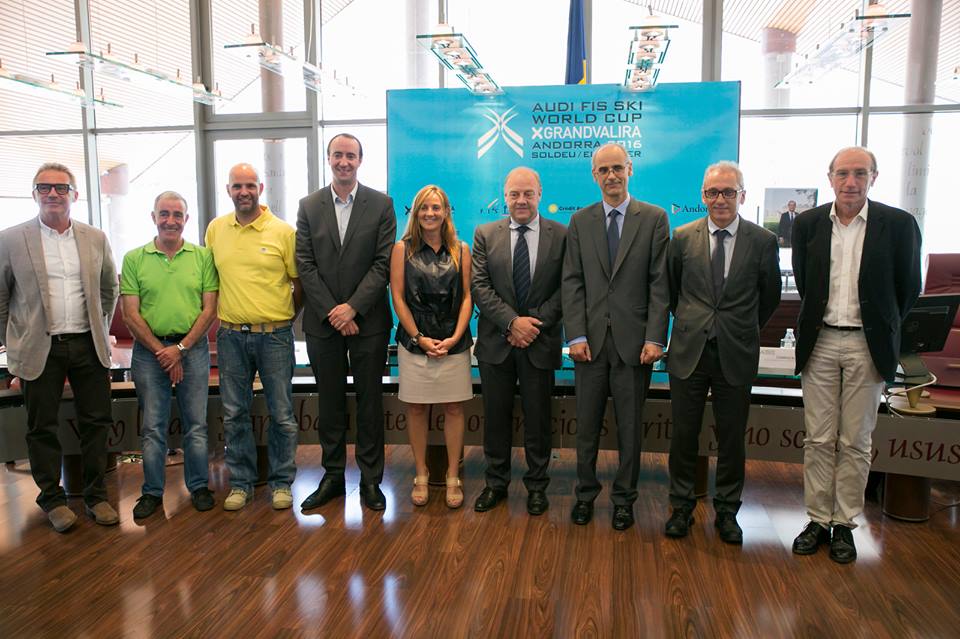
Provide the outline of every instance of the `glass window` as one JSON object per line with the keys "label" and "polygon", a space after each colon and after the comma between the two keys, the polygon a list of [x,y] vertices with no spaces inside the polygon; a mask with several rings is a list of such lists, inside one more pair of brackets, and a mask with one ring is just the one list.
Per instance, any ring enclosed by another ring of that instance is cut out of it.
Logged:
{"label": "glass window", "polygon": [[224,49],[224,45],[242,43],[251,33],[251,27],[266,41],[281,47],[302,62],[306,48],[304,41],[304,0],[210,0],[212,17],[212,50],[214,78],[224,96],[231,100],[215,105],[217,114],[254,113],[288,111],[306,111],[306,101],[301,68],[296,64],[287,65],[282,76],[259,66],[256,53],[246,49]]}
{"label": "glass window", "polygon": [[[127,0],[89,0],[91,31],[91,53],[107,53],[123,62],[134,63],[174,77],[178,74],[187,82],[191,82],[191,40],[189,3],[182,0],[154,0],[148,5],[133,5]],[[127,71],[124,80],[101,71],[95,71],[94,86],[97,93],[102,89],[106,98],[121,104],[123,108],[102,108],[97,113],[97,127],[132,127],[193,124],[193,105],[192,92],[169,83]]]}
{"label": "glass window", "polygon": [[[414,42],[417,32],[429,33],[436,24],[436,3],[429,3],[434,13],[425,16],[417,14],[416,7],[425,4],[416,1],[354,0],[330,17],[324,14],[321,62],[326,73],[325,86],[320,96],[321,119],[384,118],[386,113],[385,91],[389,89],[423,86],[437,86],[437,65],[432,55]],[[418,84],[417,73],[423,77],[424,82]]]}
{"label": "glass window", "polygon": [[791,0],[781,0],[759,3],[749,3],[727,0],[723,8],[723,21],[721,75],[723,80],[739,80],[742,84],[742,108],[747,109],[803,107],[841,107],[858,105],[861,82],[859,56],[832,70],[826,72],[812,83],[794,82],[789,89],[777,89],[776,84],[805,61],[816,57],[820,47],[838,30],[841,24],[853,18],[857,2],[806,2],[799,6]]}
{"label": "glass window", "polygon": [[99,162],[102,226],[108,233],[117,264],[121,264],[123,255],[128,251],[146,243],[157,234],[150,215],[157,195],[168,190],[179,192],[186,199],[189,218],[183,234],[185,239],[196,244],[199,240],[195,148],[193,131],[171,132],[124,134],[102,134],[97,137]]}
{"label": "glass window", "polygon": [[363,146],[363,160],[361,166],[358,170],[358,179],[364,185],[377,190],[386,191],[387,185],[387,169],[386,125],[378,125],[348,126],[328,126],[323,128],[320,134],[320,162],[322,169],[322,181],[324,185],[329,184],[332,179],[331,170],[326,158],[326,151],[327,145],[332,138],[341,133],[349,133],[358,138]]}
{"label": "glass window", "polygon": [[234,206],[226,189],[230,169],[238,163],[248,163],[256,168],[265,187],[260,197],[260,204],[266,204],[276,216],[295,225],[299,199],[308,194],[307,159],[307,149],[306,138],[301,138],[218,140],[214,143],[215,171],[212,181],[217,194],[217,216],[233,212]]}
{"label": "glass window", "polygon": [[38,215],[38,208],[32,197],[32,180],[38,168],[46,162],[55,162],[66,165],[77,179],[79,198],[71,207],[71,217],[84,222],[89,222],[89,208],[85,190],[85,167],[82,137],[78,135],[61,136],[0,136],[0,164],[3,168],[5,178],[0,183],[0,210],[4,211],[0,219],[0,229],[6,229]]}
{"label": "glass window", "polygon": [[[22,74],[35,79],[49,81],[52,75],[56,83],[70,89],[76,88],[80,77],[76,62],[61,57],[44,55],[49,51],[64,49],[76,40],[74,0],[47,0],[43,2],[0,2],[0,60],[5,71],[13,75]],[[40,89],[32,90],[10,81],[0,81],[0,129],[8,131],[24,130],[80,128],[81,124],[81,108],[74,102],[64,101],[53,93]]]}
{"label": "glass window", "polygon": [[[955,197],[953,193],[956,159],[955,140],[960,139],[960,113],[939,113],[935,114],[898,114],[870,115],[870,147],[877,157],[879,176],[869,195],[872,199],[905,209],[920,216],[923,234],[923,254],[957,252],[960,223],[955,213]],[[913,142],[905,145],[905,129],[909,129]],[[916,140],[929,139],[929,144],[926,148]],[[926,174],[925,182],[916,176]],[[926,197],[918,196],[925,190]]]}
{"label": "glass window", "polygon": [[[702,3],[660,2],[593,2],[592,48],[592,80],[594,84],[606,83],[623,84],[630,43],[634,33],[627,27],[639,25],[650,13],[646,5],[651,5],[654,13],[679,27],[669,30],[670,44],[665,61],[658,78],[658,82],[684,82],[699,81],[702,73]],[[559,7],[553,10],[563,13],[563,25],[560,29],[563,36],[563,46],[561,55],[561,68],[565,68],[567,3],[563,3],[562,12]],[[562,83],[563,76],[562,72],[558,83]]]}

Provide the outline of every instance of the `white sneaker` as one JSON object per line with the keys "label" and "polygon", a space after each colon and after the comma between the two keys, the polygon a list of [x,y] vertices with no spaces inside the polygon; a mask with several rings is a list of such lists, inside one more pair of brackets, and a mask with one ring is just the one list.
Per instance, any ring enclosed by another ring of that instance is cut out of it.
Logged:
{"label": "white sneaker", "polygon": [[287,509],[291,508],[293,501],[291,488],[277,488],[272,491],[272,507],[277,510]]}
{"label": "white sneaker", "polygon": [[237,488],[232,488],[223,503],[223,509],[227,511],[234,511],[242,509],[244,506],[252,500],[252,495],[246,492],[245,490]]}

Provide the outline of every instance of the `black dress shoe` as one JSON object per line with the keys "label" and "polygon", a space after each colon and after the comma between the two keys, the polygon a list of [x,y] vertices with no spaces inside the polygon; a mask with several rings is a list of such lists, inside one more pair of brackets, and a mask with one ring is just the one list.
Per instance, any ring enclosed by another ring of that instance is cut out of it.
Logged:
{"label": "black dress shoe", "polygon": [[359,487],[360,500],[361,504],[374,511],[383,511],[386,507],[386,499],[378,484],[361,484]]}
{"label": "black dress shoe", "polygon": [[142,519],[148,517],[154,513],[158,507],[162,506],[162,497],[155,496],[150,494],[144,494],[138,499],[133,511],[133,515],[135,519]]}
{"label": "black dress shoe", "polygon": [[852,533],[852,529],[848,527],[840,525],[834,525],[832,537],[830,544],[830,551],[829,555],[832,560],[838,563],[845,564],[854,561],[857,557],[857,553]]}
{"label": "black dress shoe", "polygon": [[476,500],[474,506],[475,512],[486,512],[492,509],[502,500],[507,499],[507,490],[503,488],[495,488],[486,486]]}
{"label": "black dress shoe", "polygon": [[620,531],[626,530],[634,525],[634,516],[632,510],[632,506],[620,505],[615,505],[612,520],[612,525],[615,530]]}
{"label": "black dress shoe", "polygon": [[688,535],[690,526],[694,523],[694,518],[691,510],[684,508],[675,508],[665,525],[664,532],[666,536],[674,538],[682,538]]}
{"label": "black dress shoe", "polygon": [[816,553],[820,545],[830,542],[830,530],[811,520],[804,529],[795,539],[793,543],[792,552],[799,555],[810,555]]}
{"label": "black dress shoe", "polygon": [[343,478],[336,478],[328,476],[324,476],[317,489],[304,500],[301,505],[301,510],[308,510],[320,507],[332,500],[336,498],[345,496],[345,482]]}
{"label": "black dress shoe", "polygon": [[593,502],[582,501],[578,500],[572,510],[571,515],[572,522],[577,525],[586,525],[591,521],[593,514]]}
{"label": "black dress shoe", "polygon": [[731,512],[721,512],[716,515],[715,526],[719,532],[720,539],[726,543],[738,545],[743,543],[743,535],[742,530],[736,519],[736,514]]}
{"label": "black dress shoe", "polygon": [[191,493],[191,501],[195,509],[201,512],[211,510],[215,504],[215,500],[212,492],[206,487],[202,487]]}
{"label": "black dress shoe", "polygon": [[530,490],[528,494],[526,508],[529,515],[538,516],[544,513],[548,509],[549,503],[544,490]]}

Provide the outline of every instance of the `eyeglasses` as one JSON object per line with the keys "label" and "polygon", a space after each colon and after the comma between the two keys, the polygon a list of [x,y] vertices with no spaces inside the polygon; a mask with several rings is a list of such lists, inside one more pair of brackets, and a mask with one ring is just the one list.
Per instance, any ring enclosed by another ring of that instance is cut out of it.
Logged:
{"label": "eyeglasses", "polygon": [[606,176],[610,173],[619,175],[624,173],[627,167],[623,165],[614,165],[612,166],[600,166],[595,169],[597,173],[601,176]]}
{"label": "eyeglasses", "polygon": [[741,189],[727,189],[719,190],[714,188],[705,190],[702,192],[705,199],[710,200],[715,200],[720,195],[729,200],[736,198],[739,194],[745,191]]}
{"label": "eyeglasses", "polygon": [[864,181],[873,173],[865,169],[859,169],[852,171],[841,169],[832,172],[832,176],[842,181],[845,180],[852,175],[857,181]]}
{"label": "eyeglasses", "polygon": [[55,190],[58,195],[66,195],[75,189],[72,185],[63,183],[54,184],[46,183],[37,183],[34,188],[36,192],[42,195],[46,195],[50,193],[51,189]]}

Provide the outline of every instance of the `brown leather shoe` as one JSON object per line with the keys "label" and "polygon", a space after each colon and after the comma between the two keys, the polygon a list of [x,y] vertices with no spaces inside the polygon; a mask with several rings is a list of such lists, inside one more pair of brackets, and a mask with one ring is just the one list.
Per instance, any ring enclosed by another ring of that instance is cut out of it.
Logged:
{"label": "brown leather shoe", "polygon": [[61,505],[54,508],[47,513],[48,518],[53,527],[56,531],[61,533],[65,532],[73,526],[77,520],[77,516],[70,508],[65,505]]}
{"label": "brown leather shoe", "polygon": [[88,515],[94,518],[96,523],[100,525],[115,525],[119,523],[119,517],[117,512],[107,501],[100,501],[92,507],[85,505],[85,510]]}

